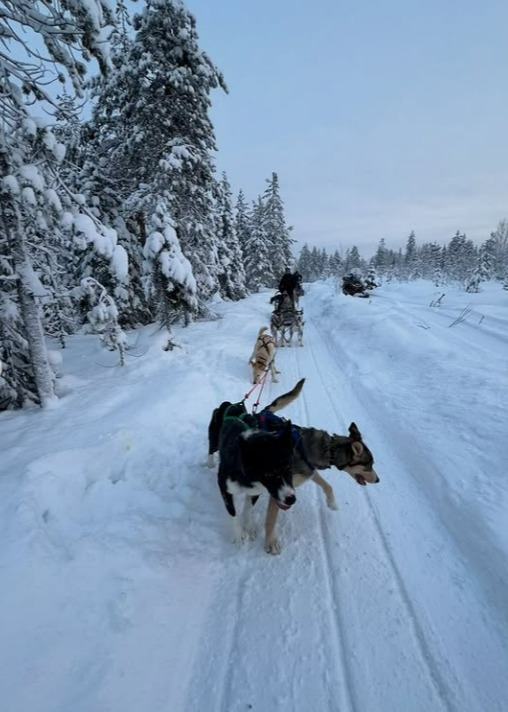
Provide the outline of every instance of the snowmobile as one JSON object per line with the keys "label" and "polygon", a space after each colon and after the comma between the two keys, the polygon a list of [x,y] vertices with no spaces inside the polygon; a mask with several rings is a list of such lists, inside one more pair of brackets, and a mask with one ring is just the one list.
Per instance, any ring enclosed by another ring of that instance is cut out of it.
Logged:
{"label": "snowmobile", "polygon": [[367,292],[365,286],[361,280],[357,277],[353,275],[348,275],[343,277],[342,290],[343,294],[353,296],[365,298],[369,298],[370,295]]}

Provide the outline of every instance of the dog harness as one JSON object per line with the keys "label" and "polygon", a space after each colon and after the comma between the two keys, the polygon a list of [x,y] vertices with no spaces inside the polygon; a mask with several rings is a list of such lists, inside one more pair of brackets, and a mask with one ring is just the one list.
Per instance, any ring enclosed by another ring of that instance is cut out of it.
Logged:
{"label": "dog harness", "polygon": [[[240,421],[246,430],[257,426],[254,418],[247,411],[244,404],[244,400],[240,402],[235,404],[231,404],[226,410],[223,417],[223,423],[227,421]],[[246,418],[250,418],[250,423],[246,422]]]}
{"label": "dog harness", "polygon": [[[272,432],[280,432],[283,428],[287,420],[277,415],[266,409],[257,414],[257,419],[260,429]],[[291,424],[291,431],[294,448],[297,449],[301,457],[307,466],[312,470],[316,470],[316,465],[310,462],[307,457],[301,437],[301,430],[299,426]]]}

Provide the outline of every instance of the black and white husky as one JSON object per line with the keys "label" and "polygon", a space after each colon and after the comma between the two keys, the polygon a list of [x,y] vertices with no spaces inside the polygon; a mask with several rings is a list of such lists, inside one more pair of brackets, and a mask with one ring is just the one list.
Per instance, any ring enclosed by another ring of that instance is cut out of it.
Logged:
{"label": "black and white husky", "polygon": [[[285,475],[286,481],[290,482],[294,498],[294,489],[307,481],[312,480],[321,488],[325,495],[327,504],[331,509],[338,509],[332,486],[319,474],[319,470],[334,467],[349,474],[360,485],[372,484],[380,481],[374,466],[374,458],[355,423],[351,422],[347,435],[331,434],[325,431],[311,427],[302,427],[278,417],[275,413],[287,406],[299,396],[305,379],[301,379],[291,391],[277,398],[256,416],[247,415],[242,405],[239,409],[244,412],[240,417],[259,429],[258,436],[265,432],[283,434],[290,424],[293,453],[289,474]],[[271,554],[280,554],[282,547],[275,531],[279,510],[287,508],[272,495],[269,500],[265,524],[265,550]],[[230,404],[226,403],[215,411],[209,429],[209,466],[213,466],[213,454],[218,450],[223,453],[218,443],[225,411]],[[246,458],[252,464],[256,456],[263,458],[266,451],[263,446],[257,454],[256,441],[252,440],[254,447]],[[235,509],[231,510],[223,490],[225,480],[219,470],[219,482],[229,513],[234,515]],[[229,466],[232,460],[229,450],[234,439],[224,447],[224,455]],[[247,521],[250,509],[257,497],[253,497],[248,504]],[[243,529],[245,538],[250,530],[248,525]],[[223,427],[229,422],[227,412],[224,421]],[[243,427],[239,424],[237,433],[243,432]],[[231,488],[237,487],[233,481],[227,486]],[[236,468],[241,471],[241,467],[237,459]]]}
{"label": "black and white husky", "polygon": [[213,467],[213,454],[219,452],[218,485],[227,511],[233,518],[234,540],[239,545],[256,536],[256,532],[251,523],[250,516],[252,508],[261,493],[267,491],[277,507],[284,510],[289,509],[296,501],[291,469],[293,448],[290,420],[279,433],[272,433],[256,429],[256,418],[247,414],[243,404],[233,404],[224,401],[213,413],[208,429],[209,441],[209,451],[208,466]]}

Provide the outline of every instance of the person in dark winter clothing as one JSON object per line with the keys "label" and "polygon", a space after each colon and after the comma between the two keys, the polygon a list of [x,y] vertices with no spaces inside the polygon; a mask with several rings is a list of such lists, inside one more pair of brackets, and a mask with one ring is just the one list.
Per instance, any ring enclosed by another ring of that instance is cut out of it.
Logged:
{"label": "person in dark winter clothing", "polygon": [[300,296],[303,292],[300,285],[302,278],[301,274],[296,271],[293,273],[287,268],[279,283],[278,290],[282,293],[286,292],[290,296],[293,306],[295,306],[295,299],[297,296],[297,290]]}
{"label": "person in dark winter clothing", "polygon": [[280,280],[278,287],[279,292],[286,292],[291,295],[293,291],[295,284],[294,276],[288,267]]}

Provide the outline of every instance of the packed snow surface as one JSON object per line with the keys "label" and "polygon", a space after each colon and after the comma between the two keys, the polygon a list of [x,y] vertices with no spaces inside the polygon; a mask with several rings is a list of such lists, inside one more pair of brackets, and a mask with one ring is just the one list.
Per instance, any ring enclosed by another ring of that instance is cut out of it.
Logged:
{"label": "packed snow surface", "polygon": [[0,707],[7,712],[462,712],[505,712],[508,708],[508,293],[492,282],[476,295],[423,282],[383,284],[366,299],[346,298],[331,281],[304,286],[304,346],[278,349],[279,382],[254,391],[247,401],[249,410],[260,396],[262,407],[306,377],[302,395],[281,414],[298,424],[345,435],[354,420],[373,454],[381,483],[364,487],[336,469],[321,472],[334,487],[339,511],[329,510],[321,491],[310,481],[298,489],[295,507],[278,516],[282,555],[266,555],[262,543],[266,496],[254,508],[259,537],[238,549],[232,542],[232,522],[222,503],[214,472],[206,467],[207,428],[212,410],[223,400],[240,401],[251,388],[248,361],[259,327],[269,323],[271,292],[263,292],[236,303],[213,303],[218,319],[175,328],[176,349],[165,352],[166,337],[153,325],[129,335],[132,349],[124,367],[89,334],[71,337],[58,367],[61,398],[56,409],[0,413],[0,631]]}

